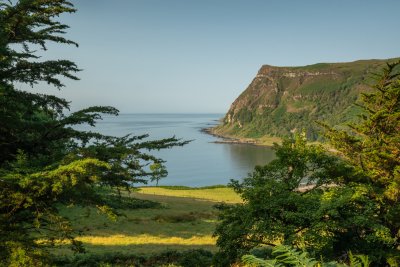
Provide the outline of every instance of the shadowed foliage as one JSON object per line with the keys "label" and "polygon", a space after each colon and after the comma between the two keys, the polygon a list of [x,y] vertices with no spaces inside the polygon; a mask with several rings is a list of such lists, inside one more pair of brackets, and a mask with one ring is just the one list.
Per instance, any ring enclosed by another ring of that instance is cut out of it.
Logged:
{"label": "shadowed foliage", "polygon": [[[400,257],[399,244],[400,223],[398,219],[400,215],[400,80],[399,68],[400,63],[389,64],[377,75],[373,92],[362,95],[362,102],[359,106],[365,111],[358,123],[349,124],[347,129],[329,127],[326,123],[319,123],[324,127],[326,139],[329,139],[334,149],[329,151],[318,145],[307,145],[304,136],[298,135],[294,138],[285,140],[282,145],[275,145],[277,159],[262,167],[256,167],[254,172],[241,182],[233,181],[231,185],[243,198],[244,204],[221,205],[220,223],[216,229],[217,243],[221,250],[215,260],[221,265],[227,265],[253,249],[262,246],[288,245],[306,250],[317,258],[322,257],[329,260],[340,260],[350,257],[349,251],[368,256],[375,266],[398,266]],[[309,187],[301,188],[307,182]]]}
{"label": "shadowed foliage", "polygon": [[[113,211],[97,192],[100,187],[128,187],[135,183],[145,183],[150,179],[160,179],[167,174],[162,160],[151,155],[147,151],[168,148],[186,143],[174,138],[146,142],[147,135],[136,136],[112,137],[89,131],[78,131],[75,126],[83,124],[94,126],[96,121],[100,119],[102,114],[117,115],[119,111],[112,107],[95,106],[69,113],[69,102],[56,96],[17,90],[15,84],[28,84],[38,91],[43,82],[62,89],[64,78],[78,80],[76,74],[79,70],[75,63],[65,59],[53,60],[45,60],[37,55],[37,50],[47,50],[46,43],[51,42],[78,46],[75,42],[63,37],[68,26],[56,20],[62,14],[75,12],[73,5],[65,0],[22,0],[18,1],[0,1],[0,169],[0,261],[2,265],[37,266],[46,264],[46,251],[40,250],[34,240],[43,236],[48,240],[70,239],[73,249],[79,251],[83,250],[79,243],[75,241],[73,231],[68,221],[58,213],[57,205],[61,203],[65,205],[75,204],[96,206],[101,211],[113,217]],[[154,165],[158,168],[149,168]]]}

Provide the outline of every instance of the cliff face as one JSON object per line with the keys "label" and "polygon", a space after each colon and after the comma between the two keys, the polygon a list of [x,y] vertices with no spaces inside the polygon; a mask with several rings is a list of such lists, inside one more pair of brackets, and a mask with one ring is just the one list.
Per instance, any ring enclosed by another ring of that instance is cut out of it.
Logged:
{"label": "cliff face", "polygon": [[366,92],[372,89],[367,85],[372,83],[372,73],[378,72],[385,65],[386,60],[368,60],[345,63],[323,63],[300,67],[277,67],[266,65],[262,66],[256,76],[248,87],[232,104],[221,125],[214,129],[214,133],[242,137],[280,136],[286,136],[295,131],[305,130],[309,138],[318,139],[318,127],[314,121],[324,121],[331,125],[339,125],[356,119],[360,111],[354,104],[359,97],[361,92]]}

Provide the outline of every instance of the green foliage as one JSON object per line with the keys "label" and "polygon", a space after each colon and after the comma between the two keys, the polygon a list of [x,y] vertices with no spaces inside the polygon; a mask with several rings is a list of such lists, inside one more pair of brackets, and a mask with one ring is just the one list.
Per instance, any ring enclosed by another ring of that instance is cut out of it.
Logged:
{"label": "green foliage", "polygon": [[[221,212],[220,219],[221,221],[214,234],[218,236],[217,245],[221,248],[220,257],[226,257],[233,261],[252,248],[262,244],[271,245],[280,242],[299,245],[311,243],[321,250],[328,250],[332,245],[327,229],[319,223],[324,215],[320,211],[325,207],[320,203],[327,185],[340,183],[341,178],[352,169],[337,158],[326,153],[322,146],[316,145],[307,145],[304,136],[298,135],[292,139],[285,140],[281,146],[275,144],[275,149],[277,158],[269,164],[263,167],[258,166],[252,174],[241,182],[233,181],[232,185],[237,193],[243,198],[244,203],[235,205],[219,205]],[[298,190],[303,185],[315,185],[306,190]]]}
{"label": "green foliage", "polygon": [[369,177],[374,185],[381,187],[385,191],[383,194],[384,198],[393,201],[398,201],[400,198],[400,150],[399,146],[400,140],[399,130],[400,128],[400,80],[399,63],[395,64],[390,64],[384,69],[382,74],[377,76],[374,92],[362,96],[363,102],[359,106],[366,112],[361,123],[349,125],[351,131],[333,129],[324,124],[327,136],[334,146],[355,166]]}
{"label": "green foliage", "polygon": [[246,123],[251,121],[253,116],[252,111],[244,108],[245,109],[241,109],[236,116],[237,116],[239,121]]}
{"label": "green foliage", "polygon": [[194,222],[201,219],[210,219],[214,217],[214,213],[200,212],[188,212],[190,213],[186,213],[167,215],[158,214],[152,219],[158,222],[179,223]]}
{"label": "green foliage", "polygon": [[46,256],[43,251],[34,250],[33,248],[28,248],[22,243],[9,241],[6,245],[9,252],[8,266],[13,267],[18,267],[45,266],[49,266],[46,260]]}
{"label": "green foliage", "polygon": [[115,210],[116,209],[145,209],[156,208],[160,208],[163,206],[158,202],[156,202],[148,200],[138,199],[131,197],[121,196],[113,194],[105,194],[102,198],[103,202],[104,200],[104,205],[110,207]]}
{"label": "green foliage", "polygon": [[242,262],[246,265],[244,266],[255,267],[275,267],[280,266],[277,262],[276,264],[276,260],[264,260],[256,257],[252,255],[246,255],[242,256]]}
{"label": "green foliage", "polygon": [[57,259],[53,262],[58,266],[83,266],[87,267],[96,266],[147,266],[171,266],[194,267],[210,267],[213,254],[207,250],[199,249],[195,250],[179,251],[172,250],[161,253],[148,256],[136,255],[127,255],[115,253],[113,254],[91,255],[78,255],[73,258],[63,258]]}
{"label": "green foliage", "polygon": [[275,256],[276,261],[287,265],[300,266],[309,267],[316,266],[318,262],[314,259],[309,257],[308,253],[306,252],[302,252],[291,249],[289,247],[285,246],[279,246],[274,249],[273,253]]}
{"label": "green foliage", "polygon": [[[77,131],[75,126],[82,124],[94,126],[103,114],[117,115],[119,111],[112,107],[93,106],[70,114],[63,113],[69,109],[69,102],[55,96],[16,90],[14,83],[25,83],[37,88],[42,81],[58,88],[63,87],[62,78],[78,79],[75,75],[79,70],[75,63],[68,60],[41,60],[35,51],[39,49],[46,50],[47,43],[52,42],[77,46],[76,43],[63,37],[68,26],[57,21],[60,14],[76,12],[72,4],[65,0],[21,0],[19,1],[0,1],[0,176],[0,264],[5,265],[21,264],[38,266],[47,255],[40,252],[36,239],[44,238],[52,244],[56,240],[71,239],[73,248],[78,251],[83,250],[79,243],[74,240],[74,233],[68,221],[58,214],[57,204],[94,205],[113,219],[115,213],[98,191],[100,187],[128,188],[134,183],[145,183],[150,179],[159,179],[167,175],[162,160],[151,155],[148,151],[166,148],[187,143],[174,138],[152,141],[144,141],[147,135],[137,136],[112,137],[89,131]],[[148,166],[158,166],[155,170]]]}
{"label": "green foliage", "polygon": [[380,255],[389,258],[400,255],[397,248],[399,241],[400,225],[398,219],[400,214],[400,90],[400,80],[399,63],[388,64],[381,74],[376,75],[375,91],[362,96],[363,101],[360,107],[366,112],[360,123],[349,125],[349,129],[343,130],[332,128],[324,124],[326,135],[334,146],[356,169],[364,179],[356,181],[349,180],[348,182],[357,182],[363,189],[364,198],[369,202],[370,216],[369,220],[376,218],[378,225],[371,229],[365,229],[366,233],[365,239],[376,244],[373,250],[380,250]]}
{"label": "green foliage", "polygon": [[330,125],[339,125],[344,126],[347,122],[359,122],[359,115],[363,114],[362,110],[354,107],[354,102],[358,100],[361,92],[367,93],[371,91],[371,73],[381,70],[387,62],[393,62],[399,59],[391,59],[387,60],[381,60],[359,61],[347,63],[319,64],[300,67],[270,67],[266,70],[261,69],[259,74],[233,104],[225,116],[224,123],[215,128],[214,132],[221,135],[236,137],[260,138],[265,136],[288,137],[294,131],[306,130],[307,138],[311,140],[324,140],[323,135],[315,121],[323,121]]}
{"label": "green foliage", "polygon": [[156,181],[156,186],[158,186],[159,180],[167,175],[167,172],[166,167],[159,163],[154,163],[150,165],[150,169],[153,173],[153,175],[151,179],[151,181]]}
{"label": "green foliage", "polygon": [[[349,125],[348,129],[330,127],[322,123],[326,130],[326,136],[336,149],[334,153],[326,151],[321,146],[307,145],[302,135],[285,140],[281,146],[275,145],[277,159],[263,167],[256,167],[254,172],[241,182],[235,181],[231,184],[244,200],[243,204],[221,206],[220,222],[216,229],[217,243],[220,248],[219,256],[221,265],[227,265],[256,247],[264,245],[274,246],[279,244],[288,245],[307,251],[314,256],[336,261],[346,255],[354,266],[367,266],[370,262],[374,262],[374,266],[397,265],[400,254],[399,248],[400,184],[400,84],[399,63],[389,64],[377,78],[374,92],[363,95],[363,103],[359,105],[365,112],[360,122]],[[303,181],[313,186],[306,188],[301,188]],[[366,256],[353,256],[349,251]]]}
{"label": "green foliage", "polygon": [[330,262],[326,263],[321,261],[318,261],[311,257],[309,255],[307,252],[302,252],[287,246],[280,245],[273,248],[273,259],[265,260],[252,255],[246,255],[242,256],[242,262],[247,266],[252,266],[256,267],[258,266],[275,267],[284,266],[307,267],[340,267],[338,266],[347,267],[345,266],[354,267],[369,267],[370,263],[367,256],[363,255],[354,255],[349,251],[349,265],[341,263],[335,262]]}
{"label": "green foliage", "polygon": [[313,82],[309,84],[304,84],[298,88],[299,91],[305,93],[321,93],[322,90],[325,94],[326,93],[337,91],[341,89],[341,86],[345,88],[346,84],[342,85],[342,81],[335,81],[335,80],[327,82],[327,81],[326,77],[321,77],[321,78],[313,80]]}
{"label": "green foliage", "polygon": [[350,252],[349,251],[349,256],[350,266],[359,267],[366,267],[370,266],[370,262],[367,255],[354,255]]}

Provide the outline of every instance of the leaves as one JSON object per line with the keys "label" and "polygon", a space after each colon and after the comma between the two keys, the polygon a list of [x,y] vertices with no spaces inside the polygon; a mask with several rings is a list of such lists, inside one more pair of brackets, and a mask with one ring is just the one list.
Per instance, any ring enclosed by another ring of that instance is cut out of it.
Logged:
{"label": "leaves", "polygon": [[245,255],[243,256],[242,257],[242,261],[246,266],[253,267],[277,267],[282,266],[276,262],[278,261],[276,260],[266,260],[260,259],[252,255]]}
{"label": "leaves", "polygon": [[290,265],[296,266],[309,267],[313,267],[317,265],[319,263],[314,259],[310,257],[309,257],[308,253],[304,252],[297,251],[287,246],[277,246],[273,251],[273,255],[275,255],[275,260],[278,262]]}
{"label": "leaves", "polygon": [[269,260],[260,259],[252,255],[244,255],[242,258],[242,262],[247,266],[259,266],[276,267],[283,266],[306,267],[337,267],[341,266],[346,267],[346,266],[353,267],[370,267],[370,262],[367,255],[354,255],[350,252],[348,253],[349,257],[349,265],[341,263],[335,262],[327,262],[318,261],[308,255],[308,253],[306,252],[299,251],[291,247],[280,245],[274,248],[272,253],[274,256],[274,258]]}
{"label": "leaves", "polygon": [[273,246],[278,243],[293,244],[312,244],[318,251],[327,250],[332,246],[329,227],[320,223],[325,220],[327,211],[332,208],[330,204],[326,206],[322,201],[324,193],[334,189],[333,184],[340,184],[343,176],[351,171],[350,167],[345,164],[339,159],[329,154],[320,146],[307,144],[303,136],[299,135],[285,141],[280,145],[274,146],[277,158],[266,166],[258,166],[252,174],[241,182],[235,181],[231,184],[244,200],[244,204],[239,204],[231,206],[220,206],[221,213],[220,222],[216,228],[217,244],[232,260],[251,248],[264,244]]}
{"label": "leaves", "polygon": [[[57,43],[77,45],[78,44],[61,36],[63,35],[68,26],[53,19],[64,13],[73,13],[75,10],[70,2],[63,0],[20,0],[14,4],[4,2],[0,11],[0,47],[0,79],[2,83],[7,82],[17,82],[28,83],[31,85],[37,84],[41,80],[57,87],[62,87],[63,85],[58,77],[60,75],[72,79],[78,79],[74,74],[79,71],[75,63],[68,60],[58,60],[38,61],[34,51],[30,49],[30,45],[38,45],[44,50],[46,50],[46,43],[52,41]],[[18,50],[18,44],[22,45],[22,49]]]}
{"label": "leaves", "polygon": [[[220,248],[219,256],[231,262],[248,253],[253,248],[264,245],[274,246],[281,244],[292,246],[331,260],[338,260],[347,255],[354,266],[367,265],[372,261],[378,266],[386,265],[386,258],[396,263],[400,254],[398,246],[399,242],[400,224],[398,219],[400,215],[400,123],[400,63],[389,64],[377,78],[374,92],[363,95],[363,107],[366,114],[358,124],[350,125],[348,130],[332,128],[325,124],[320,123],[326,130],[326,135],[335,148],[329,152],[319,145],[307,145],[304,136],[300,135],[284,140],[282,145],[275,145],[277,158],[268,165],[256,167],[253,173],[241,182],[233,181],[231,185],[243,199],[244,203],[231,206],[218,206],[221,211],[220,222],[216,228],[217,244]],[[282,259],[288,259],[285,264],[304,265],[300,261],[303,256],[282,250]],[[349,251],[359,254],[367,255],[368,257],[349,256]],[[302,187],[305,183],[309,187]]]}
{"label": "leaves", "polygon": [[[86,125],[95,126],[97,120],[101,120],[103,115],[118,115],[118,110],[108,106],[93,106],[68,114],[64,113],[71,105],[67,100],[51,95],[16,90],[14,83],[26,83],[38,90],[41,81],[59,88],[63,87],[62,78],[77,80],[76,73],[80,71],[75,63],[65,59],[43,60],[37,55],[37,48],[45,50],[48,42],[72,45],[76,43],[63,37],[68,26],[58,21],[60,14],[76,12],[73,5],[67,0],[28,0],[10,1],[0,0],[0,174],[0,265],[25,264],[39,266],[46,256],[39,259],[35,255],[43,246],[34,241],[42,237],[52,243],[56,240],[69,240],[74,250],[82,252],[82,245],[74,240],[74,232],[67,219],[58,215],[58,205],[68,205],[73,204],[97,206],[100,211],[114,220],[118,214],[106,204],[106,196],[100,193],[100,187],[131,187],[135,183],[147,183],[147,181],[164,177],[167,173],[163,164],[163,160],[151,155],[149,151],[185,145],[187,142],[174,137],[152,141],[144,141],[149,135],[114,137],[94,132],[76,130],[78,125]],[[19,244],[15,250],[12,244]]]}
{"label": "leaves", "polygon": [[348,254],[349,256],[350,266],[355,267],[368,267],[370,266],[370,262],[367,255],[353,255],[350,251]]}

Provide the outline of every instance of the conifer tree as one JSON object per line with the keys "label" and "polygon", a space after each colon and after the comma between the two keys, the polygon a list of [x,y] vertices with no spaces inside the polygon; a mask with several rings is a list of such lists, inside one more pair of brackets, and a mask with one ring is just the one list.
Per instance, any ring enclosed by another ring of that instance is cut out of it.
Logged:
{"label": "conifer tree", "polygon": [[[67,220],[58,214],[57,204],[66,204],[95,205],[104,212],[111,212],[96,189],[102,186],[117,188],[130,186],[134,183],[144,183],[156,176],[159,180],[161,172],[165,177],[166,173],[162,160],[145,152],[186,144],[174,137],[155,141],[145,141],[146,135],[137,136],[129,135],[119,138],[88,131],[78,131],[74,126],[84,124],[94,126],[103,114],[118,115],[118,110],[112,107],[93,106],[70,114],[64,112],[69,109],[69,101],[55,96],[40,93],[40,83],[43,82],[60,89],[65,86],[62,81],[66,78],[78,80],[76,74],[80,70],[75,63],[65,59],[51,60],[41,60],[35,50],[47,50],[46,45],[50,42],[78,46],[75,42],[63,37],[68,26],[56,20],[61,14],[75,12],[73,5],[65,0],[28,0],[10,1],[0,0],[0,265],[31,266],[45,265],[47,256],[45,251],[40,249],[35,240],[42,238],[50,242],[67,239],[71,241],[74,249],[81,249],[78,242],[74,241],[73,230]],[[15,82],[31,85],[37,93],[32,93],[15,89]],[[154,172],[147,166],[153,163],[160,167]]]}
{"label": "conifer tree", "polygon": [[[357,176],[348,176],[343,182],[353,187],[355,194],[365,199],[353,212],[359,217],[369,214],[368,218],[362,223],[353,228],[359,243],[363,253],[370,253],[382,263],[385,259],[399,263],[400,259],[399,245],[400,241],[400,119],[400,62],[388,64],[381,72],[375,75],[374,92],[362,94],[362,101],[359,105],[364,111],[361,122],[357,124],[351,124],[347,130],[339,130],[322,123],[326,131],[326,136],[337,151],[354,167],[358,174]],[[361,247],[361,242],[367,246]],[[345,242],[352,242],[350,238]],[[354,234],[351,238],[356,239]]]}
{"label": "conifer tree", "polygon": [[324,124],[322,124],[326,130],[326,136],[337,150],[341,152],[343,156],[355,166],[369,178],[371,183],[383,189],[382,195],[387,201],[400,202],[400,62],[397,63],[388,63],[386,68],[383,69],[381,74],[376,74],[376,82],[373,87],[375,90],[371,93],[366,93],[362,95],[362,103],[358,104],[364,111],[361,122],[358,124],[349,125],[349,131],[343,130],[337,130]]}

